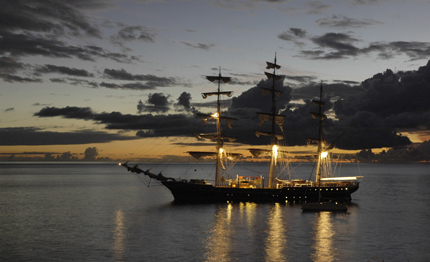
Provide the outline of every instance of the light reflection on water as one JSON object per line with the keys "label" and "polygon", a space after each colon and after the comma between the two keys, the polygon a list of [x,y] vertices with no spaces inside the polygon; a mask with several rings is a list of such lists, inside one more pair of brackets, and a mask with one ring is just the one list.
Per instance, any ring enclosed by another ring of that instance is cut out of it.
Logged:
{"label": "light reflection on water", "polygon": [[265,261],[287,261],[285,257],[285,250],[287,245],[286,231],[284,223],[285,223],[282,213],[281,204],[277,203],[271,207],[268,220],[268,235],[266,240],[265,251],[266,255],[265,256]]}
{"label": "light reflection on water", "polygon": [[315,220],[314,229],[314,244],[313,248],[314,252],[312,255],[313,261],[334,261],[337,253],[336,249],[333,244],[333,240],[334,234],[333,225],[331,220],[332,212],[321,212],[317,214],[317,220]]}
{"label": "light reflection on water", "polygon": [[231,248],[230,240],[230,236],[232,232],[232,229],[230,224],[231,220],[233,205],[228,203],[225,208],[218,208],[215,217],[215,223],[213,227],[207,240],[207,251],[205,255],[205,261],[230,261],[230,246]]}
{"label": "light reflection on water", "polygon": [[123,261],[123,255],[125,247],[124,243],[126,235],[124,231],[125,229],[125,219],[124,212],[120,209],[118,209],[115,213],[115,221],[114,242],[114,248],[113,246],[114,251],[117,261]]}

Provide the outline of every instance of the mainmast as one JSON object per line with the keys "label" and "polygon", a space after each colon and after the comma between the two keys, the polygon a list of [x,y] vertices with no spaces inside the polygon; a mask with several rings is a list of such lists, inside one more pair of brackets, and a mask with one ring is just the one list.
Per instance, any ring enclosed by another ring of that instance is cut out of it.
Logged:
{"label": "mainmast", "polygon": [[318,119],[318,133],[317,146],[318,144],[317,155],[318,159],[317,163],[316,178],[316,182],[318,186],[320,185],[322,165],[322,160],[325,156],[322,154],[325,153],[322,146],[325,146],[326,142],[323,138],[322,128],[324,123],[323,124],[323,120],[327,117],[326,116],[323,112],[322,107],[324,106],[324,102],[322,100],[322,84],[321,82],[320,89],[320,95],[319,100],[314,100],[312,101],[314,105],[318,105],[318,113],[312,112],[311,111],[312,116],[316,119]]}
{"label": "mainmast", "polygon": [[274,188],[274,175],[277,163],[278,151],[278,140],[283,139],[283,135],[276,132],[276,123],[283,132],[283,125],[285,117],[284,115],[279,115],[278,110],[276,106],[275,95],[281,96],[282,92],[275,89],[275,82],[281,80],[282,76],[276,74],[276,69],[280,69],[282,67],[277,64],[276,57],[276,53],[274,62],[267,62],[266,61],[267,65],[266,69],[273,69],[273,73],[264,72],[268,79],[273,79],[272,83],[272,87],[270,88],[261,87],[263,95],[267,94],[269,91],[271,94],[271,98],[272,102],[271,109],[270,113],[257,113],[259,117],[260,121],[260,127],[266,120],[271,122],[271,132],[265,132],[257,131],[255,132],[257,136],[263,135],[270,136],[271,140],[271,150],[260,150],[252,149],[251,152],[254,156],[259,155],[263,153],[268,153],[271,158],[270,162],[269,177],[269,188]]}
{"label": "mainmast", "polygon": [[206,76],[206,79],[212,82],[218,81],[218,85],[217,92],[202,93],[203,100],[209,96],[216,95],[217,97],[217,109],[215,113],[211,114],[198,114],[202,119],[204,124],[210,120],[216,120],[216,133],[202,134],[195,134],[193,135],[200,139],[203,138],[217,141],[216,142],[216,152],[187,152],[192,156],[197,159],[207,156],[216,157],[216,167],[215,186],[220,186],[220,174],[222,169],[225,169],[222,162],[223,156],[224,156],[230,159],[234,159],[240,156],[242,154],[229,153],[225,153],[223,147],[225,140],[233,141],[237,138],[232,137],[228,137],[224,136],[221,125],[221,120],[225,120],[231,129],[231,123],[238,119],[223,116],[221,110],[221,95],[225,95],[231,97],[233,93],[232,91],[221,91],[221,82],[226,83],[231,81],[231,77],[223,77],[221,74],[221,69],[220,67],[218,76]]}

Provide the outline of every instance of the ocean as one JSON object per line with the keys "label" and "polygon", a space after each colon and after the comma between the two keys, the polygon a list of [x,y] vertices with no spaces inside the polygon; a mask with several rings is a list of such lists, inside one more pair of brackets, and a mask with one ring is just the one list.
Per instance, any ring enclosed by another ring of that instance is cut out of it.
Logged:
{"label": "ocean", "polygon": [[[302,213],[300,203],[234,203],[181,205],[172,203],[173,198],[168,190],[156,182],[129,172],[116,164],[104,163],[0,163],[0,261],[225,261],[430,261],[430,224],[430,164],[342,164],[340,171],[344,176],[363,175],[359,190],[352,195],[352,201],[347,213]],[[205,164],[193,165],[189,164],[167,164],[139,165],[143,169],[150,168],[156,174],[161,171],[165,176],[188,178],[208,178],[213,169],[213,165]],[[259,175],[267,170],[267,164],[238,164],[231,171],[236,174]],[[312,164],[292,164],[297,176],[308,176],[312,171]]]}

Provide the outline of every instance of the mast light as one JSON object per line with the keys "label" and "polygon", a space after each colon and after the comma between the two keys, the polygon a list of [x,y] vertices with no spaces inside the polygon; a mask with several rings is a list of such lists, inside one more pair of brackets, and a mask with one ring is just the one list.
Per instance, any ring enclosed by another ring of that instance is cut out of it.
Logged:
{"label": "mast light", "polygon": [[276,161],[278,157],[278,147],[277,145],[273,145],[272,150],[272,155],[274,159],[276,165]]}
{"label": "mast light", "polygon": [[327,157],[328,156],[328,152],[327,151],[323,151],[322,153],[321,151],[321,159],[323,159]]}

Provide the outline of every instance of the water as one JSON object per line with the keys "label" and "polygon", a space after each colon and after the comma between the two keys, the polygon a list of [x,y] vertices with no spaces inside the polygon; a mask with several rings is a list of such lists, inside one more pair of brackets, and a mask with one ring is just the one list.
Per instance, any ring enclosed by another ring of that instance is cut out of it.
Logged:
{"label": "water", "polygon": [[[152,180],[149,187],[145,184],[149,181],[130,173],[114,164],[33,164],[2,163],[0,167],[0,261],[430,261],[430,251],[428,244],[430,237],[430,227],[427,222],[430,215],[430,165],[408,165],[360,164],[359,169],[364,178],[358,191],[353,194],[353,202],[346,214],[319,213],[302,213],[299,204],[264,204],[246,203],[191,205],[174,205],[169,191]],[[165,176],[200,177],[205,178],[212,169],[212,165],[174,165],[170,166],[156,166],[151,170],[156,173],[162,170]],[[344,164],[341,171],[345,175],[360,175],[356,164]],[[312,168],[308,163],[295,168],[299,176],[307,176]],[[239,164],[234,172],[240,174],[250,173]],[[253,169],[265,171],[266,165],[254,164]]]}

